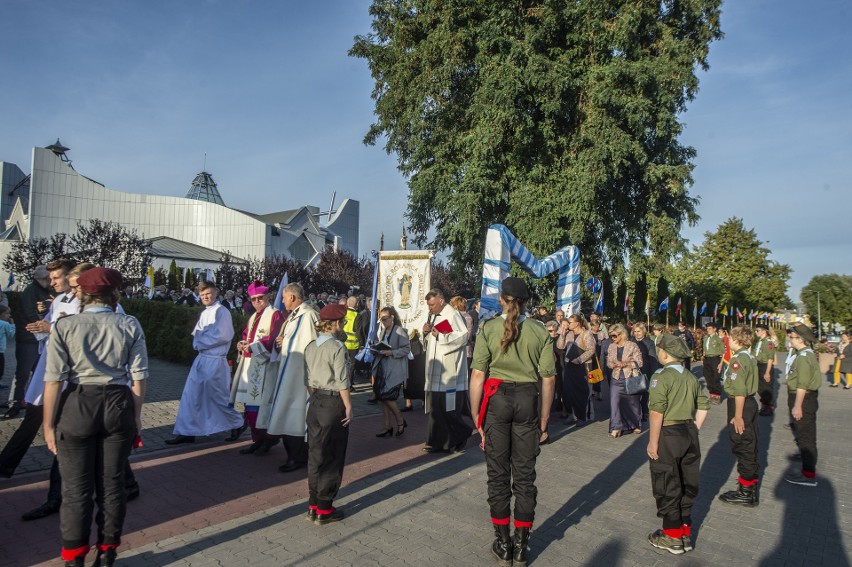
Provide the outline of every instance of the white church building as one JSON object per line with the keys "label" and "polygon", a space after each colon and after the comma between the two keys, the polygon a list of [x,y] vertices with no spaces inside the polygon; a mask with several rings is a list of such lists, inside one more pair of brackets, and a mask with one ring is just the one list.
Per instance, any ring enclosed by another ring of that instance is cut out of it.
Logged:
{"label": "white church building", "polygon": [[[62,233],[74,234],[79,221],[85,225],[91,219],[115,222],[129,229],[135,229],[141,237],[151,240],[155,268],[168,266],[173,258],[180,268],[200,270],[218,268],[221,252],[228,251],[237,261],[276,255],[295,258],[307,265],[314,264],[325,247],[348,251],[358,257],[359,237],[359,202],[347,198],[334,210],[322,212],[318,207],[306,205],[296,209],[264,214],[258,214],[228,207],[224,202],[210,173],[202,172],[196,175],[185,198],[129,193],[109,188],[77,172],[66,156],[67,149],[58,141],[47,148],[33,148],[31,173],[27,174],[15,164],[0,161],[0,177],[2,192],[0,203],[0,258],[4,258],[15,242]],[[0,271],[0,282],[5,286],[10,274]]]}

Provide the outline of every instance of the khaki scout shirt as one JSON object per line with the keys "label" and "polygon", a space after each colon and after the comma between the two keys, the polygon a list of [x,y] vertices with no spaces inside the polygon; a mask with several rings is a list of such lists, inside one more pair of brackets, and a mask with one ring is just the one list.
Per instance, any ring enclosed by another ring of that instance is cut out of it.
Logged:
{"label": "khaki scout shirt", "polygon": [[762,339],[757,339],[757,341],[752,348],[752,353],[758,363],[765,364],[771,359],[774,359],[775,354],[774,347],[768,336]]}
{"label": "khaki scout shirt", "polygon": [[323,333],[305,347],[305,383],[309,388],[336,391],[350,389],[348,367],[348,361],[347,350],[344,344],[329,334]]}
{"label": "khaki scout shirt", "polygon": [[721,337],[717,333],[712,335],[709,335],[704,338],[704,357],[720,357],[724,354],[725,350]]}
{"label": "khaki scout shirt", "polygon": [[681,421],[694,419],[696,409],[709,410],[709,402],[695,376],[690,372],[686,371],[680,363],[669,363],[652,375],[649,386],[649,410],[663,414],[663,421]]}
{"label": "khaki scout shirt", "polygon": [[495,317],[485,322],[476,340],[472,368],[485,372],[487,377],[500,379],[513,382],[536,382],[542,377],[554,376],[556,372],[552,338],[541,323],[534,320],[526,319],[521,323],[519,336],[508,348],[506,352],[502,352],[500,344],[503,336],[504,317]]}
{"label": "khaki scout shirt", "polygon": [[787,382],[788,392],[795,393],[797,389],[801,389],[809,391],[818,391],[822,381],[822,376],[816,356],[811,348],[806,348],[797,352],[791,364],[787,377]]}
{"label": "khaki scout shirt", "polygon": [[735,352],[732,356],[730,363],[726,372],[726,378],[724,384],[724,391],[730,397],[747,397],[756,393],[758,384],[757,367],[755,360],[751,354],[747,349],[743,348]]}

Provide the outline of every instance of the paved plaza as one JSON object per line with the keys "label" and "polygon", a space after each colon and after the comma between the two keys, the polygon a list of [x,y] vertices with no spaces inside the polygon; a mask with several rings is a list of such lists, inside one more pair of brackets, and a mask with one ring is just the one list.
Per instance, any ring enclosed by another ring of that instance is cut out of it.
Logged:
{"label": "paved plaza", "polygon": [[[402,438],[374,438],[383,427],[379,408],[366,403],[367,391],[357,392],[344,483],[336,504],[348,514],[343,522],[320,526],[305,521],[307,490],[306,469],[284,475],[276,470],[286,457],[280,444],[264,457],[237,454],[249,442],[247,433],[238,443],[223,442],[224,434],[175,448],[167,446],[188,367],[152,360],[148,401],[144,410],[143,446],[130,458],[141,487],[141,497],[129,504],[119,566],[213,565],[324,566],[415,565],[494,566],[489,549],[492,537],[485,494],[486,471],[477,436],[472,437],[465,453],[454,455],[428,455],[421,452],[426,423],[422,410],[404,414],[410,426]],[[701,490],[693,516],[697,526],[694,551],[678,557],[650,547],[646,535],[660,526],[651,494],[646,452],[647,432],[611,440],[607,435],[608,401],[596,402],[597,422],[581,429],[564,426],[554,415],[551,444],[542,447],[537,467],[538,510],[531,542],[531,566],[759,565],[769,567],[788,565],[850,566],[852,531],[852,445],[847,438],[852,410],[852,391],[825,387],[820,390],[818,487],[809,489],[786,484],[781,477],[794,466],[787,458],[795,449],[784,410],[771,418],[759,417],[762,472],[759,508],[745,509],[720,503],[716,495],[735,486],[736,474],[725,422],[725,406],[713,406],[701,434],[702,451]],[[51,459],[40,437],[12,479],[0,481],[0,566],[60,565],[58,516],[22,523],[20,514],[44,502]],[[16,419],[0,422],[0,444],[5,444],[20,421]]]}

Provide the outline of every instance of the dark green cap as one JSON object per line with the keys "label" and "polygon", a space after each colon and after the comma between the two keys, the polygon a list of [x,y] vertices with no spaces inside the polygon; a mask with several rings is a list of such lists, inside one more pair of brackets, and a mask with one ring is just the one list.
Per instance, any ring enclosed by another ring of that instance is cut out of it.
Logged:
{"label": "dark green cap", "polygon": [[658,340],[656,347],[664,350],[671,356],[677,359],[684,359],[691,356],[691,352],[685,341],[682,337],[677,337],[671,334],[663,334]]}

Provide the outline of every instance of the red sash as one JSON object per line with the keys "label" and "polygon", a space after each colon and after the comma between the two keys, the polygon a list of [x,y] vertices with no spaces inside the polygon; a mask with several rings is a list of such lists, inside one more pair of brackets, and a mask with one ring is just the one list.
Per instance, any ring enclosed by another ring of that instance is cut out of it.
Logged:
{"label": "red sash", "polygon": [[499,387],[503,382],[503,380],[498,378],[489,378],[484,382],[483,397],[480,408],[480,411],[476,428],[481,429],[483,424],[489,400],[497,391]]}

